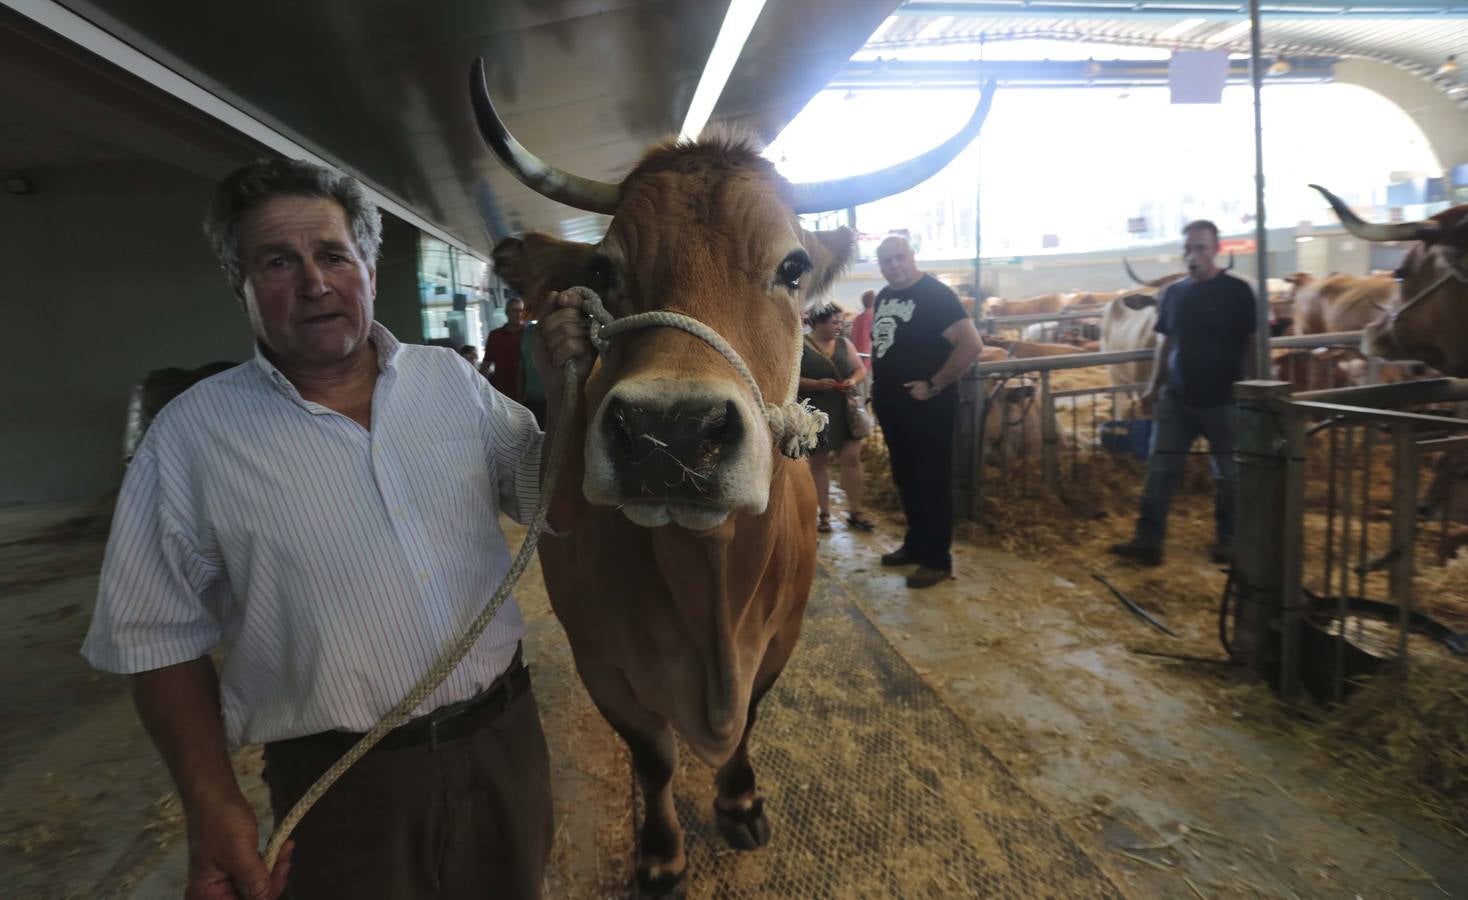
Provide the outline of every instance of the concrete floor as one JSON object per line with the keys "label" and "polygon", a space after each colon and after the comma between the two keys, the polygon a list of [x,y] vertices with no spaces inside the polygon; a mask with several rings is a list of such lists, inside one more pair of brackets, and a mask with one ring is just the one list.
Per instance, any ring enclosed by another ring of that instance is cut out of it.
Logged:
{"label": "concrete floor", "polygon": [[[1073,563],[1042,564],[967,545],[957,549],[957,579],[926,592],[911,592],[875,558],[893,544],[898,525],[886,519],[875,536],[838,530],[822,540],[821,556],[834,590],[844,591],[885,638],[1125,895],[1136,897],[1468,897],[1468,842],[1415,819],[1411,811],[1366,801],[1312,750],[1269,730],[1252,713],[1263,689],[1231,683],[1222,667],[1181,663],[1134,653],[1143,630]],[[0,862],[0,897],[177,897],[185,870],[180,817],[162,767],[133,715],[124,680],[91,672],[76,652],[89,617],[104,535],[89,506],[0,509],[0,654],[6,674],[0,684]],[[555,763],[555,792],[560,820],[547,897],[613,896],[627,875],[626,758],[573,679],[567,648],[533,569],[519,595],[532,629],[526,642]],[[237,769],[258,805],[258,755],[248,749],[237,756]],[[1197,579],[1222,578],[1198,563]],[[679,777],[704,777],[693,767]]]}

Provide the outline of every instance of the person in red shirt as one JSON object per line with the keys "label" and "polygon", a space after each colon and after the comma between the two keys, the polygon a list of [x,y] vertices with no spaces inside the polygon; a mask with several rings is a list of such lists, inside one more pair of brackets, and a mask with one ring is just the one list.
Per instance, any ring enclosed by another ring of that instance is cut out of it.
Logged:
{"label": "person in red shirt", "polygon": [[862,312],[855,317],[851,324],[850,340],[856,348],[870,376],[872,365],[871,355],[872,341],[873,311],[875,304],[875,290],[866,290],[861,297],[863,308]]}
{"label": "person in red shirt", "polygon": [[523,299],[515,298],[508,302],[505,308],[507,321],[505,325],[490,332],[486,339],[483,362],[479,370],[488,377],[492,385],[504,395],[518,403],[524,402],[521,378],[521,341],[525,325],[525,305]]}

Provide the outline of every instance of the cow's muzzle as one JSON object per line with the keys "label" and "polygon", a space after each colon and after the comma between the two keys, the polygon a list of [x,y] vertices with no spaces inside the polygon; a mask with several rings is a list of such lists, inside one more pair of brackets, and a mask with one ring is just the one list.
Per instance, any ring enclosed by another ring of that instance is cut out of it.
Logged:
{"label": "cow's muzzle", "polygon": [[620,384],[607,394],[588,435],[585,492],[591,502],[620,506],[630,520],[645,527],[673,524],[699,531],[719,526],[731,511],[762,513],[767,503],[771,454],[761,426],[751,427],[749,403],[738,395],[732,384],[658,381]]}

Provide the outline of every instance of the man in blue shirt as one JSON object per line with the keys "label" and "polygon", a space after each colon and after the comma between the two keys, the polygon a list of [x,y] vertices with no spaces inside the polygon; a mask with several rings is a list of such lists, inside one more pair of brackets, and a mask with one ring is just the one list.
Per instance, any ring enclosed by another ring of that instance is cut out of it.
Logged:
{"label": "man in blue shirt", "polygon": [[1192,443],[1200,434],[1207,439],[1216,486],[1215,515],[1217,541],[1210,550],[1213,561],[1223,563],[1231,561],[1236,509],[1237,466],[1234,456],[1238,418],[1233,398],[1233,383],[1250,375],[1256,363],[1252,336],[1256,328],[1255,297],[1249,285],[1217,267],[1218,229],[1211,221],[1197,220],[1184,227],[1184,257],[1189,276],[1169,287],[1160,298],[1155,329],[1160,336],[1151,384],[1143,399],[1155,402],[1149,462],[1134,539],[1111,547],[1112,553],[1148,566],[1160,564],[1171,497],[1183,472]]}

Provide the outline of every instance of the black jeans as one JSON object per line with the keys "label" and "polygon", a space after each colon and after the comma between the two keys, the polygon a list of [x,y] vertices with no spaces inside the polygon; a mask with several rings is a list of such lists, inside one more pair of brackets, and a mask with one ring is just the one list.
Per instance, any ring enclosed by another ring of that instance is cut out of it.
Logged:
{"label": "black jeans", "polygon": [[873,407],[889,450],[893,477],[908,522],[903,547],[911,558],[920,565],[943,570],[952,570],[950,550],[953,530],[953,512],[951,487],[953,432],[957,407],[957,390],[951,386],[936,397],[926,401],[916,401],[900,386],[884,390],[879,384],[873,394]]}
{"label": "black jeans", "polygon": [[1234,457],[1237,432],[1237,407],[1232,403],[1207,407],[1189,406],[1170,389],[1164,389],[1154,410],[1149,460],[1135,535],[1135,543],[1160,548],[1165,541],[1167,520],[1173,495],[1183,476],[1192,445],[1198,436],[1207,438],[1215,483],[1215,520],[1217,539],[1220,544],[1231,544],[1234,536],[1238,466]]}

